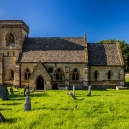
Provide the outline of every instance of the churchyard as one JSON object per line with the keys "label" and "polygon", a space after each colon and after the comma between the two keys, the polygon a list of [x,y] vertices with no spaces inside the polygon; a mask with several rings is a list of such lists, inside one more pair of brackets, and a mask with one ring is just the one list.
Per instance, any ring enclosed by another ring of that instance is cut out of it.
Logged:
{"label": "churchyard", "polygon": [[[91,95],[86,95],[88,94],[88,90],[75,90],[74,94],[72,90],[64,91],[66,90],[50,90],[42,92],[36,92],[30,91],[31,109],[32,110],[25,110],[24,107],[25,100],[26,96],[24,94],[24,89],[17,89],[13,88],[14,95],[10,93],[10,88],[8,88],[9,93],[8,100],[2,100],[0,97],[0,113],[4,116],[5,120],[4,122],[0,122],[0,128],[3,129],[59,129],[116,129],[120,128],[121,129],[128,129],[129,127],[129,90],[118,90],[118,91],[114,89],[100,90],[92,90],[91,88]],[[70,94],[74,95],[75,93],[76,99],[73,99]]]}

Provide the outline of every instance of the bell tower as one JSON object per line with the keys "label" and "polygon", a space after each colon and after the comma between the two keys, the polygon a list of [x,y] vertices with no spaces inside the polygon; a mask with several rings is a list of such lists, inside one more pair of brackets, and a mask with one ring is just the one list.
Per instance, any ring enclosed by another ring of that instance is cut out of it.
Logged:
{"label": "bell tower", "polygon": [[[17,67],[16,63],[19,56],[19,54],[22,50],[22,48],[25,38],[28,37],[29,31],[29,27],[21,20],[0,20],[0,56],[1,60],[0,61],[0,65],[3,67],[0,67],[0,84],[3,85],[14,85],[15,81],[15,71],[16,71]],[[14,74],[10,74],[13,73],[14,73]]]}

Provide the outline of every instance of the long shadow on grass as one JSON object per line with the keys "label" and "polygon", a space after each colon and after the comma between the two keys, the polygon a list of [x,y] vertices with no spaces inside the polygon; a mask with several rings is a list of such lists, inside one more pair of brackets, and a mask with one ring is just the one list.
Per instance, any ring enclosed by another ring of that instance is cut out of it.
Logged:
{"label": "long shadow on grass", "polygon": [[4,108],[0,109],[0,111],[5,110],[13,110],[10,108]]}
{"label": "long shadow on grass", "polygon": [[84,98],[79,98],[81,99],[77,98],[76,100],[84,100]]}
{"label": "long shadow on grass", "polygon": [[5,124],[6,122],[9,123],[13,123],[17,121],[16,118],[5,118]]}
{"label": "long shadow on grass", "polygon": [[30,94],[30,97],[37,97],[48,96],[46,97],[50,96],[46,93],[33,93],[35,94]]}
{"label": "long shadow on grass", "polygon": [[48,107],[43,107],[39,108],[32,109],[34,110],[52,110],[50,111],[55,110],[66,110],[64,111],[69,110],[71,109],[69,108],[60,108],[60,109]]}
{"label": "long shadow on grass", "polygon": [[25,98],[12,97],[7,100],[3,100],[6,101],[14,101],[21,100],[25,100]]}
{"label": "long shadow on grass", "polygon": [[109,91],[106,89],[92,89],[92,91]]}
{"label": "long shadow on grass", "polygon": [[90,95],[93,96],[102,96],[100,95]]}
{"label": "long shadow on grass", "polygon": [[17,105],[22,103],[8,103],[6,104],[0,104],[1,105]]}

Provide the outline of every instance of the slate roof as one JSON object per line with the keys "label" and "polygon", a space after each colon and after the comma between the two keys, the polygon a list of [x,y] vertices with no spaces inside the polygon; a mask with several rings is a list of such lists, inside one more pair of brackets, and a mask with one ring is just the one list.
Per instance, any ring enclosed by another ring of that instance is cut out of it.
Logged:
{"label": "slate roof", "polygon": [[115,44],[99,44],[89,43],[87,44],[88,52],[88,65],[93,66],[98,66],[113,65],[121,65],[119,54],[117,47],[117,45]]}
{"label": "slate roof", "polygon": [[78,38],[27,38],[24,43],[22,51],[19,56],[18,62],[40,62],[38,61],[45,62],[87,62],[85,61],[84,44],[84,38],[82,37]]}

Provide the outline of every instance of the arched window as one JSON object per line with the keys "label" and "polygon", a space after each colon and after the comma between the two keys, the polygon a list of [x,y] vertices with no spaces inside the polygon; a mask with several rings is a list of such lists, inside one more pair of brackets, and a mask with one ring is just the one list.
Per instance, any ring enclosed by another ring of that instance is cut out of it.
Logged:
{"label": "arched window", "polygon": [[62,80],[63,78],[63,72],[59,67],[55,72],[56,80]]}
{"label": "arched window", "polygon": [[98,78],[99,73],[97,69],[94,73],[94,79],[97,80]]}
{"label": "arched window", "polygon": [[112,75],[112,73],[113,72],[109,71],[107,73],[107,78],[110,79],[111,79]]}
{"label": "arched window", "polygon": [[72,73],[72,80],[79,80],[79,73],[77,69],[75,68]]}
{"label": "arched window", "polygon": [[25,80],[29,80],[30,72],[31,71],[27,68],[25,71]]}
{"label": "arched window", "polygon": [[12,33],[8,33],[6,36],[6,44],[7,46],[11,46],[11,47],[15,46],[15,38],[13,34]]}
{"label": "arched window", "polygon": [[11,68],[10,73],[10,79],[13,80],[14,78],[14,72]]}

